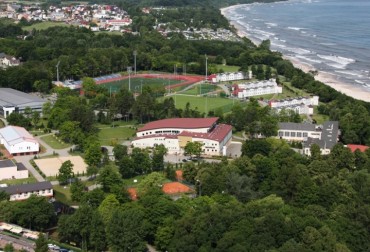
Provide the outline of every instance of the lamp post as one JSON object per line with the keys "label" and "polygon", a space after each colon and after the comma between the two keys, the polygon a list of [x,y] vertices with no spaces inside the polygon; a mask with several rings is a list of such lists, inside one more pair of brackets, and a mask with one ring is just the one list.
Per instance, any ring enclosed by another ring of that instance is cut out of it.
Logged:
{"label": "lamp post", "polygon": [[137,71],[136,66],[136,61],[137,51],[135,50],[133,51],[134,61],[134,73],[136,76],[137,72],[136,69]]}
{"label": "lamp post", "polygon": [[208,73],[208,58],[206,53],[205,56],[205,61],[206,63],[205,68],[206,66],[205,70],[206,70],[205,76],[205,80],[207,83]]}
{"label": "lamp post", "polygon": [[198,193],[200,197],[201,195],[201,182],[198,178],[196,181],[198,182],[199,186],[199,192]]}
{"label": "lamp post", "polygon": [[130,67],[129,65],[127,68],[127,71],[129,75],[129,91],[131,91],[131,82],[130,77],[132,69],[131,65]]}

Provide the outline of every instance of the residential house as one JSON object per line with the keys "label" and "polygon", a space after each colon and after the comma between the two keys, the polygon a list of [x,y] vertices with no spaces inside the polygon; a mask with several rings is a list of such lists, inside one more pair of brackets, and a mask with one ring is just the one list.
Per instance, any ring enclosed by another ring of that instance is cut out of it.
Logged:
{"label": "residential house", "polygon": [[29,175],[28,172],[27,168],[21,163],[14,163],[12,160],[8,159],[6,160],[0,160],[0,180],[9,179],[19,179],[28,178]]}

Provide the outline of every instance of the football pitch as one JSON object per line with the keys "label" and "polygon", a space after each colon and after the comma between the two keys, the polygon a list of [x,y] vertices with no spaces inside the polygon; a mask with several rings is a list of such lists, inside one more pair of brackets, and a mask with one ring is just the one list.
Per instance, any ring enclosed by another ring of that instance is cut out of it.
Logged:
{"label": "football pitch", "polygon": [[230,112],[233,106],[233,105],[240,104],[242,103],[238,100],[235,100],[227,98],[215,97],[205,97],[185,95],[178,94],[176,95],[169,96],[158,98],[162,102],[164,98],[168,98],[171,97],[174,99],[176,108],[179,108],[184,109],[187,103],[189,102],[190,104],[190,108],[193,109],[197,108],[198,111],[207,113],[210,111],[215,110],[219,108],[221,108],[224,113]]}

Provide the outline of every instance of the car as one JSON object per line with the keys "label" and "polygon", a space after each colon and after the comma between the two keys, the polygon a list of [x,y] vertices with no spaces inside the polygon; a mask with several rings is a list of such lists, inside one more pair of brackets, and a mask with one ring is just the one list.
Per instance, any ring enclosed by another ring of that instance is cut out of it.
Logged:
{"label": "car", "polygon": [[59,248],[59,252],[70,252],[68,251],[70,250],[61,248],[60,250]]}

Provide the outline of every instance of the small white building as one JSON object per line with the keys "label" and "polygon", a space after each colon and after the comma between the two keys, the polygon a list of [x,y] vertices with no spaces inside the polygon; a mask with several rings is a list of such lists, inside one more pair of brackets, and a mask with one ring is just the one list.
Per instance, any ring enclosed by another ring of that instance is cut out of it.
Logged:
{"label": "small white building", "polygon": [[292,110],[299,114],[303,114],[312,115],[314,112],[314,106],[318,106],[319,102],[319,97],[317,96],[311,96],[309,97],[298,97],[286,99],[276,100],[272,100],[268,102],[269,106],[276,111],[279,112],[283,109],[288,110]]}
{"label": "small white building", "polygon": [[262,95],[283,93],[282,92],[282,87],[277,84],[275,79],[272,79],[268,80],[241,84],[237,84],[233,85],[232,90],[232,94],[240,99],[244,99],[250,97]]}
{"label": "small white building", "polygon": [[11,160],[7,159],[8,160],[0,160],[0,180],[9,179],[19,179],[28,178],[29,175],[28,172],[27,168],[21,163],[15,163]]}
{"label": "small white building", "polygon": [[53,189],[52,184],[48,181],[43,181],[45,182],[41,182],[29,184],[22,184],[5,187],[0,188],[0,190],[4,191],[10,195],[10,201],[14,201],[25,200],[34,195],[46,197],[53,197]]}
{"label": "small white building", "polygon": [[230,81],[235,81],[240,80],[251,79],[252,77],[252,71],[248,71],[247,73],[241,72],[229,72],[225,73],[213,74],[208,77],[208,81],[210,81],[213,83],[223,82]]}
{"label": "small white building", "polygon": [[137,132],[137,137],[132,142],[132,146],[140,148],[151,148],[157,145],[163,144],[167,149],[169,154],[181,153],[188,142],[201,142],[203,146],[202,150],[205,155],[226,155],[226,150],[231,140],[232,134],[232,128],[230,125],[222,124],[217,124],[218,118],[214,117],[215,118],[179,118],[167,119],[151,122],[147,124]]}
{"label": "small white building", "polygon": [[27,130],[21,127],[15,126],[9,126],[0,129],[0,144],[3,144],[10,154],[15,155],[23,155],[38,154],[40,146],[38,142]]}

